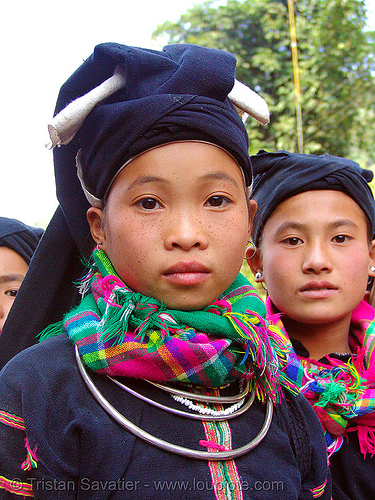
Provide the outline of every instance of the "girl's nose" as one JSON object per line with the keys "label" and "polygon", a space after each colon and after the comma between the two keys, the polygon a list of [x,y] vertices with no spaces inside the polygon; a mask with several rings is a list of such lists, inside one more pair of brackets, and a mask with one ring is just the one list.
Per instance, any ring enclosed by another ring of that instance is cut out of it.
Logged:
{"label": "girl's nose", "polygon": [[165,246],[168,250],[172,250],[174,248],[179,248],[185,251],[188,251],[193,248],[204,249],[208,246],[208,238],[204,229],[204,225],[197,215],[194,215],[189,212],[185,213],[182,213],[172,219],[171,219],[165,240]]}
{"label": "girl's nose", "polygon": [[307,250],[303,264],[303,272],[307,273],[311,273],[318,274],[324,272],[330,272],[332,269],[332,264],[327,251],[321,243],[318,242],[311,245]]}

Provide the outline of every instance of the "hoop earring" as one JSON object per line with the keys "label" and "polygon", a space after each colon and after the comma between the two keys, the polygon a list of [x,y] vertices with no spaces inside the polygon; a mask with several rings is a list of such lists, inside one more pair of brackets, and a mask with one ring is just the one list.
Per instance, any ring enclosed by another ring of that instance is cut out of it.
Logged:
{"label": "hoop earring", "polygon": [[[257,251],[257,249],[254,245],[253,250],[252,254],[248,257],[244,257],[247,259],[245,260],[252,259],[254,257]],[[250,241],[247,242],[250,244],[252,244],[252,242]]]}

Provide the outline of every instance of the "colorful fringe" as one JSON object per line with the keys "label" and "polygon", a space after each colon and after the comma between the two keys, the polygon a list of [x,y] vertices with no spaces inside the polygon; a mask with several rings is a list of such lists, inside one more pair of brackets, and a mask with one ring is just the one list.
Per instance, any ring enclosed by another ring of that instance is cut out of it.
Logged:
{"label": "colorful fringe", "polygon": [[36,455],[37,447],[35,447],[32,451],[29,445],[28,438],[26,438],[25,441],[25,447],[27,451],[27,456],[21,467],[22,470],[30,470],[33,468],[37,468],[37,459]]}
{"label": "colorful fringe", "polygon": [[[329,364],[297,356],[292,349],[285,371],[290,379],[295,382],[298,387],[314,408],[324,428],[328,454],[329,456],[340,448],[343,442],[343,437],[348,432],[357,431],[361,452],[365,457],[368,452],[372,457],[375,453],[375,310],[365,302],[361,302],[352,314],[351,330],[349,339],[353,355],[351,360],[346,363],[334,358],[325,356]],[[280,319],[280,315],[274,314],[271,300],[267,300],[268,319],[285,331]]]}
{"label": "colorful fringe", "polygon": [[93,252],[94,265],[85,280],[84,289],[88,291],[79,306],[65,316],[63,323],[52,326],[41,334],[41,339],[66,331],[74,344],[78,346],[80,354],[85,364],[94,371],[113,376],[127,376],[159,382],[186,382],[215,389],[242,377],[249,379],[259,398],[264,401],[268,395],[276,403],[282,395],[281,385],[296,394],[297,389],[279,367],[286,364],[291,346],[285,335],[274,327],[269,331],[265,318],[265,306],[250,283],[241,274],[221,297],[210,306],[201,311],[188,311],[170,310],[153,298],[146,297],[128,288],[117,276],[106,254],[99,249]]}
{"label": "colorful fringe", "polygon": [[318,498],[322,496],[324,494],[326,485],[327,483],[327,479],[324,483],[320,486],[313,488],[311,491],[313,495],[313,498]]}

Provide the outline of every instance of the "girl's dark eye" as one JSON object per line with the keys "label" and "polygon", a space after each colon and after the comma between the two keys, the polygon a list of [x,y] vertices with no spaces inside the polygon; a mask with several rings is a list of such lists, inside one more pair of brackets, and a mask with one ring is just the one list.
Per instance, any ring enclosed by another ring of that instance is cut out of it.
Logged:
{"label": "girl's dark eye", "polygon": [[19,289],[12,289],[7,291],[6,290],[5,295],[15,298],[17,294],[18,290]]}
{"label": "girl's dark eye", "polygon": [[206,203],[208,205],[212,207],[222,207],[230,203],[230,201],[227,197],[220,195],[217,195],[210,197]]}
{"label": "girl's dark eye", "polygon": [[161,206],[159,202],[153,198],[143,198],[137,202],[137,205],[146,210],[153,210],[160,207]]}
{"label": "girl's dark eye", "polygon": [[336,243],[344,243],[346,242],[351,238],[346,235],[338,235],[334,237],[333,240]]}
{"label": "girl's dark eye", "polygon": [[296,237],[291,237],[284,240],[282,241],[285,243],[289,244],[291,246],[296,246],[302,243],[302,240],[300,238]]}

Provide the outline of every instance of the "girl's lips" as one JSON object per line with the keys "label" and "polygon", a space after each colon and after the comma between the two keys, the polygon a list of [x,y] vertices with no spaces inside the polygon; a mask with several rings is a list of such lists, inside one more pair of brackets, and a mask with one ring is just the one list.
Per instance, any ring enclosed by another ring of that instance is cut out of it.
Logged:
{"label": "girl's lips", "polygon": [[184,286],[192,286],[197,285],[207,280],[211,276],[211,271],[207,267],[202,264],[198,262],[181,262],[172,266],[166,270],[163,274],[164,278],[169,282],[175,285]]}
{"label": "girl's lips", "polygon": [[304,297],[312,299],[323,299],[328,298],[332,296],[338,292],[338,287],[327,281],[312,281],[299,288],[299,292]]}

